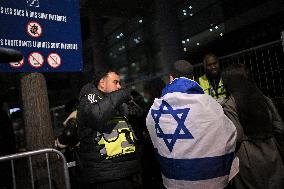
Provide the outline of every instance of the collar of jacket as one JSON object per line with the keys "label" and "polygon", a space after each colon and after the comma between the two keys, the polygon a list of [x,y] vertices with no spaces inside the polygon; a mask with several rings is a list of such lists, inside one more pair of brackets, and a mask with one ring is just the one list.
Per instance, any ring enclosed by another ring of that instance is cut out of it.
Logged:
{"label": "collar of jacket", "polygon": [[175,79],[163,89],[162,93],[162,97],[163,96],[169,93],[179,92],[183,93],[192,94],[204,94],[204,92],[203,90],[198,83],[193,80],[184,77],[180,77]]}

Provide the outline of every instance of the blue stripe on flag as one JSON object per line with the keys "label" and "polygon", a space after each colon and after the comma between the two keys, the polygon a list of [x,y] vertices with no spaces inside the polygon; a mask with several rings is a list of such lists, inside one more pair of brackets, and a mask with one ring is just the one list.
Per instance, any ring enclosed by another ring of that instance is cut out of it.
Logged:
{"label": "blue stripe on flag", "polygon": [[173,82],[169,84],[164,88],[162,92],[162,96],[167,95],[165,94],[170,93],[179,92],[189,94],[204,94],[204,92],[202,88],[200,87],[198,83],[192,80],[185,78],[178,78],[173,81]]}
{"label": "blue stripe on flag", "polygon": [[170,179],[181,180],[193,181],[210,179],[223,176],[228,175],[230,171],[232,162],[235,156],[233,152],[222,156],[208,157],[204,158],[188,159],[177,159],[167,158],[162,156],[158,154],[158,158],[160,163],[161,172],[162,172],[164,176]]}

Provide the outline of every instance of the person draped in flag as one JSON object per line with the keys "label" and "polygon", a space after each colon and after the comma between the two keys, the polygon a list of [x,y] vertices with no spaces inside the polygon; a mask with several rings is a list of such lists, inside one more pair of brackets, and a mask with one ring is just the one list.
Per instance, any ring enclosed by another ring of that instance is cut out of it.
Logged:
{"label": "person draped in flag", "polygon": [[220,104],[203,91],[199,84],[193,80],[193,66],[188,62],[184,60],[179,60],[174,63],[169,77],[170,82],[163,90],[160,98],[156,98],[148,113],[146,120],[146,124],[153,144],[156,151],[162,174],[164,186],[169,189],[220,189],[225,188],[228,184],[230,179],[236,175],[238,171],[238,160],[235,156],[236,135],[237,135],[236,129],[232,122],[225,115]]}

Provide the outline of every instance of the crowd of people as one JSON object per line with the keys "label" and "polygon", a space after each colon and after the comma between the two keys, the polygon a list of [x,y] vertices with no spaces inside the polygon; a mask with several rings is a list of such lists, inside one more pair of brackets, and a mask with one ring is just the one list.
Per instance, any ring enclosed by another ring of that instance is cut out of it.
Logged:
{"label": "crowd of people", "polygon": [[[256,85],[247,68],[242,64],[234,64],[229,66],[221,72],[218,57],[212,53],[205,55],[203,63],[205,74],[198,78],[194,78],[193,66],[185,60],[179,60],[173,63],[167,86],[161,79],[156,79],[145,84],[143,95],[130,89],[121,87],[119,73],[111,69],[99,70],[93,82],[86,85],[81,89],[78,105],[65,121],[66,131],[62,133],[76,138],[75,142],[69,144],[70,139],[60,136],[57,140],[57,147],[72,146],[70,153],[75,153],[76,173],[71,178],[78,184],[73,184],[73,188],[95,189],[102,188],[165,188],[176,189],[180,188],[201,189],[279,189],[284,187],[284,168],[283,164],[284,126],[283,122],[271,100],[263,94]],[[73,128],[72,133],[67,127]]]}
{"label": "crowd of people", "polygon": [[[105,67],[95,73],[94,81],[85,85],[81,91],[79,97],[66,106],[67,117],[63,124],[64,129],[55,141],[55,145],[58,149],[63,150],[69,165],[69,172],[72,189],[135,189],[150,188],[187,189],[277,189],[284,188],[284,124],[272,101],[262,93],[255,83],[248,69],[242,64],[233,64],[221,71],[218,57],[212,53],[205,55],[203,62],[205,74],[198,78],[194,78],[194,70],[192,64],[184,60],[178,60],[172,64],[171,71],[168,76],[168,85],[160,77],[144,84],[144,94],[121,86],[120,74],[116,70]],[[4,128],[6,122],[0,126]]]}

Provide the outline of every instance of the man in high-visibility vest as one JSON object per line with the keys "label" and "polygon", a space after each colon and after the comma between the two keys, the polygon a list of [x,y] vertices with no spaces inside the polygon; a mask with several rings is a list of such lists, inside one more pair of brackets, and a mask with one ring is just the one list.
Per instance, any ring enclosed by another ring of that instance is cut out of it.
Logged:
{"label": "man in high-visibility vest", "polygon": [[80,92],[79,102],[79,106],[77,114],[78,136],[80,144],[78,152],[80,158],[78,162],[79,176],[83,185],[82,188],[86,189],[111,188],[131,189],[136,187],[141,186],[140,177],[140,162],[136,146],[136,140],[132,126],[135,126],[128,120],[129,116],[134,116],[137,106],[135,106],[128,88],[121,89],[119,73],[109,68],[105,67],[97,71],[93,82],[85,85]]}
{"label": "man in high-visibility vest", "polygon": [[226,96],[225,90],[223,84],[221,77],[221,73],[220,68],[219,61],[218,57],[214,54],[212,53],[208,53],[210,54],[206,54],[203,60],[204,70],[205,68],[205,74],[200,77],[199,78],[199,83],[203,90],[208,94],[214,98],[220,103],[223,101]]}

